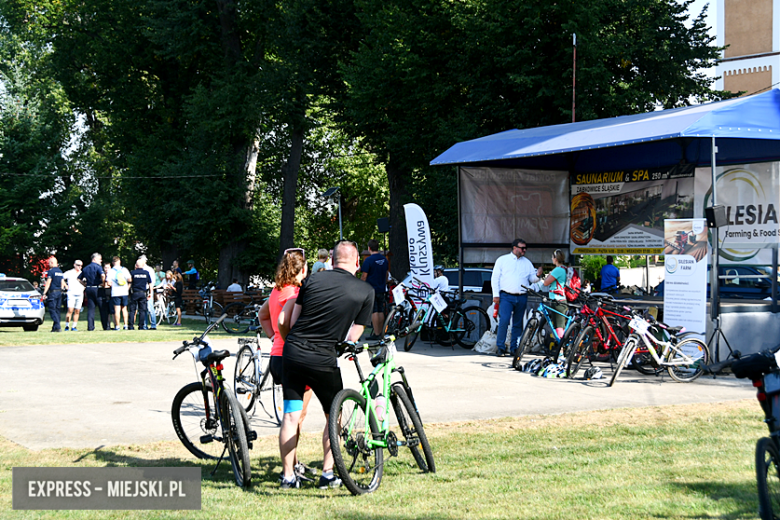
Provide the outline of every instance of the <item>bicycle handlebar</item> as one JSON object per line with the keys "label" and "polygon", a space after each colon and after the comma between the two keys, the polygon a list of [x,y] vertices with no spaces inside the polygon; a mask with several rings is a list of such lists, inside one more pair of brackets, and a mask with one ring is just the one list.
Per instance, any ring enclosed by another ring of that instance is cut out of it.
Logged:
{"label": "bicycle handlebar", "polygon": [[337,349],[337,352],[339,356],[346,354],[357,354],[365,350],[372,348],[384,346],[388,344],[396,339],[394,335],[387,335],[383,338],[376,340],[371,340],[360,343],[346,341],[341,343]]}

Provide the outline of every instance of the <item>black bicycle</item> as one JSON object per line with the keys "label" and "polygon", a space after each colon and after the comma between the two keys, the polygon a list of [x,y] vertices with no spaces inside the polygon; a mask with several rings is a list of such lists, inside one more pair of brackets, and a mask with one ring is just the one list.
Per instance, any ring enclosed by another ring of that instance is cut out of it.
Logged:
{"label": "black bicycle", "polygon": [[217,464],[211,474],[215,474],[226,453],[228,453],[236,482],[239,487],[247,487],[251,485],[251,473],[249,451],[257,435],[255,431],[249,429],[249,419],[244,409],[238,402],[228,386],[224,384],[222,360],[230,356],[230,352],[226,350],[213,351],[209,345],[206,335],[227,317],[224,313],[218,320],[210,325],[200,337],[196,337],[190,342],[184,341],[182,346],[174,351],[174,359],[184,352],[189,351],[192,356],[196,371],[198,361],[206,368],[200,372],[200,380],[186,385],[176,395],[172,403],[171,414],[174,428],[178,437],[184,446],[196,457],[204,459],[217,459]]}
{"label": "black bicycle", "polygon": [[765,414],[765,422],[771,435],[757,440],[755,456],[757,487],[759,502],[759,515],[762,520],[780,520],[780,371],[774,354],[780,350],[780,346],[771,349],[767,349],[755,354],[742,357],[738,351],[734,351],[728,359],[720,363],[703,367],[708,372],[716,374],[730,366],[736,378],[750,378],[757,389],[757,398]]}

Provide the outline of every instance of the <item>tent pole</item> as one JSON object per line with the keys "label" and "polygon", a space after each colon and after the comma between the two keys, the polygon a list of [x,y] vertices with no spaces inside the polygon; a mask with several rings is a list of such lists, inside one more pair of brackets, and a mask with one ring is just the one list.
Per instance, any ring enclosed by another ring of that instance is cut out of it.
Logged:
{"label": "tent pole", "polygon": [[[711,352],[716,362],[720,362],[719,342],[720,328],[719,297],[719,231],[717,227],[713,231],[713,254],[711,264],[710,289],[711,295],[711,317],[714,326],[711,339],[714,347]],[[716,157],[717,149],[715,136],[711,137],[711,167],[712,197],[711,206],[715,206],[717,202],[716,171]]]}
{"label": "tent pole", "polygon": [[458,291],[461,296],[463,293],[463,275],[464,271],[463,260],[464,259],[462,242],[461,203],[461,191],[460,180],[461,168],[456,166],[457,205],[458,217],[458,262],[459,266],[458,273]]}
{"label": "tent pole", "polygon": [[771,273],[772,277],[771,282],[772,301],[771,310],[772,313],[777,313],[778,311],[777,291],[778,287],[778,278],[777,280],[778,270],[777,268],[778,264],[778,245],[774,244],[772,248],[772,266]]}

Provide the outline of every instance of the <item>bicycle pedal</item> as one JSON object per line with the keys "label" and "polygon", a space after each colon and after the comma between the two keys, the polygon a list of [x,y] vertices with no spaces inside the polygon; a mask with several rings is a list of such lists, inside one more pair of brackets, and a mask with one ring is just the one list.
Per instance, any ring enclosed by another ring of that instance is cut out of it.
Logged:
{"label": "bicycle pedal", "polygon": [[211,443],[214,439],[212,435],[205,435],[200,437],[200,443],[202,444],[206,444]]}
{"label": "bicycle pedal", "polygon": [[246,388],[237,388],[236,391],[237,394],[241,394],[242,395],[247,393],[247,392]]}
{"label": "bicycle pedal", "polygon": [[258,436],[256,431],[254,430],[252,430],[247,432],[247,439],[248,441],[252,441],[257,440]]}

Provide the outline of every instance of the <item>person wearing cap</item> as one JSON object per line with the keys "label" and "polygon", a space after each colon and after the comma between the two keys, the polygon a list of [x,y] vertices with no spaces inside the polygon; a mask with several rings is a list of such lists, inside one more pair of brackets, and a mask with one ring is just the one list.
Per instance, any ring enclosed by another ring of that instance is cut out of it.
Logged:
{"label": "person wearing cap", "polygon": [[[543,274],[542,268],[534,269],[533,264],[525,256],[527,248],[527,244],[525,240],[519,238],[512,241],[512,251],[498,258],[494,266],[491,279],[493,294],[493,301],[499,308],[499,321],[497,333],[497,356],[514,355],[523,330],[523,319],[526,311],[527,301],[526,287],[538,281]],[[510,317],[512,321],[511,341],[508,353],[505,345]]]}
{"label": "person wearing cap", "polygon": [[197,283],[199,280],[199,274],[197,270],[194,266],[194,260],[190,259],[187,263],[189,269],[181,274],[188,276],[188,289],[195,290],[197,287]]}

